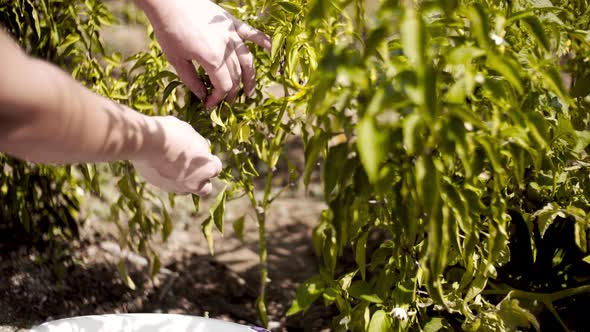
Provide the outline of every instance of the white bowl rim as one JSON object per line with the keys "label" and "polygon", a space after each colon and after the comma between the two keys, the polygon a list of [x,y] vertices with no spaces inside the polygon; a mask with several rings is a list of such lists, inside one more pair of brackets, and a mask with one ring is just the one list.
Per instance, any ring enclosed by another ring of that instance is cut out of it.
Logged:
{"label": "white bowl rim", "polygon": [[114,317],[126,318],[124,317],[133,318],[151,317],[160,318],[168,318],[181,317],[184,319],[193,319],[204,322],[208,321],[215,322],[218,324],[227,324],[229,326],[244,328],[254,332],[259,331],[269,331],[254,325],[245,325],[213,318],[184,314],[153,313],[113,313],[109,314],[100,314],[76,316],[47,321],[41,324],[34,326],[31,330],[33,331],[37,328],[63,323],[70,321],[74,321],[78,319],[92,318],[101,319],[106,319]]}

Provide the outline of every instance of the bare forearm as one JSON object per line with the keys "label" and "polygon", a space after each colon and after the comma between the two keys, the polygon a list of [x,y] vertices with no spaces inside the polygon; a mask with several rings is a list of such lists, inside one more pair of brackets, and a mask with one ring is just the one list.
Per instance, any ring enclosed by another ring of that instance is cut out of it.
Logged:
{"label": "bare forearm", "polygon": [[0,151],[19,158],[35,162],[58,163],[92,162],[109,161],[123,159],[142,159],[154,151],[157,144],[156,125],[152,119],[91,92],[51,64],[30,58],[23,54],[8,53],[13,51],[5,49],[3,53],[12,64],[4,68],[3,77],[0,81]]}

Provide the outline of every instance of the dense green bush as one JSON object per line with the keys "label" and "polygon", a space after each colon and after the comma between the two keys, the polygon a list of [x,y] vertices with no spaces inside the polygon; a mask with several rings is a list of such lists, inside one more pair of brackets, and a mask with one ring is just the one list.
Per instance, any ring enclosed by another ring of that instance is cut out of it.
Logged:
{"label": "dense green bush", "polygon": [[[317,298],[336,305],[341,314],[333,320],[335,330],[371,331],[460,329],[465,330],[513,330],[540,326],[527,305],[536,300],[559,319],[554,305],[557,300],[589,291],[588,246],[588,154],[588,95],[589,7],[585,1],[564,1],[555,6],[549,1],[383,1],[373,17],[364,14],[362,1],[316,1],[306,9],[305,43],[321,54],[318,68],[310,78],[307,103],[309,135],[306,140],[308,165],[314,164],[319,151],[323,158],[324,190],[329,207],[315,232],[314,245],[323,258],[322,272],[302,286],[290,313],[306,309]],[[352,267],[339,264],[349,254],[350,247],[356,264]],[[562,75],[573,81],[573,87],[563,84]],[[372,243],[375,235],[385,236],[386,240]]]}
{"label": "dense green bush", "polygon": [[[253,46],[260,84],[256,96],[207,110],[185,90],[167,65],[153,39],[148,51],[124,59],[118,54],[105,54],[100,38],[100,26],[114,19],[98,1],[15,1],[0,5],[0,19],[29,52],[56,62],[94,90],[148,114],[174,114],[186,120],[212,141],[215,152],[224,158],[224,169],[220,177],[227,185],[219,194],[202,226],[213,252],[212,234],[214,227],[223,232],[225,202],[240,195],[249,196],[260,231],[261,289],[257,305],[262,323],[266,324],[265,296],[267,279],[265,230],[266,214],[274,199],[301,177],[307,185],[319,160],[327,208],[314,232],[313,244],[323,261],[319,274],[303,284],[289,313],[299,313],[318,300],[337,307],[340,313],[334,320],[334,330],[371,331],[409,330],[511,330],[539,327],[538,310],[547,309],[559,318],[556,302],[589,291],[588,226],[590,166],[586,150],[590,137],[587,132],[590,85],[590,7],[586,1],[523,0],[519,1],[467,0],[404,1],[314,0],[222,2],[228,10],[274,37],[271,55]],[[108,173],[91,166],[78,166],[82,181],[62,169],[42,167],[49,182],[65,183],[60,194],[75,203],[75,185],[100,195],[99,177],[115,176],[122,196],[113,200],[112,219],[120,227],[122,244],[149,257],[155,273],[160,265],[149,241],[160,233],[165,239],[173,226],[163,201],[160,214],[146,208],[146,202],[161,199],[138,179],[127,163],[114,163]],[[281,162],[285,141],[295,136],[305,144],[306,167],[300,175],[289,161]],[[9,218],[26,222],[18,213],[46,206],[41,201],[24,199]],[[31,175],[38,167],[1,158],[6,180],[15,164]],[[4,180],[1,193],[26,191],[26,182]],[[284,169],[290,176],[285,188],[274,188],[273,177]],[[280,85],[283,92],[275,97],[268,87]],[[233,222],[238,234],[247,215]],[[263,187],[254,185],[257,178],[263,178]],[[74,213],[75,204],[63,210]]]}

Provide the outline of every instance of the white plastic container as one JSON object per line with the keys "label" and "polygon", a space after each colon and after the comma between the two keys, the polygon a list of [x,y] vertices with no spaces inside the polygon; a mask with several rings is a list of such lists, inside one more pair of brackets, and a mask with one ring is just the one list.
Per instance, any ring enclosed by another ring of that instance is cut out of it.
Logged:
{"label": "white plastic container", "polygon": [[262,328],[246,326],[214,319],[193,316],[166,314],[113,314],[111,315],[106,315],[84,316],[58,320],[45,323],[30,330],[30,332],[215,332],[269,332]]}

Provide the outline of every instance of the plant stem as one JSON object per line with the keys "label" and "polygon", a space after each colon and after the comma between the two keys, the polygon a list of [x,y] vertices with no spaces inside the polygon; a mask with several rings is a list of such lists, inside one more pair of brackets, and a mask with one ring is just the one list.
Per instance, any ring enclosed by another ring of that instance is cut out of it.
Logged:
{"label": "plant stem", "polygon": [[267,258],[267,251],[265,233],[266,211],[257,212],[257,216],[259,228],[259,244],[260,274],[260,283],[259,298],[257,306],[258,310],[259,317],[263,325],[266,327],[268,323],[268,319],[266,307],[266,288],[268,279]]}
{"label": "plant stem", "polygon": [[539,293],[520,290],[511,288],[501,289],[496,289],[483,291],[482,293],[488,295],[505,295],[510,294],[511,297],[517,297],[530,299],[534,300],[538,300],[544,302],[552,302],[566,298],[584,293],[590,293],[590,285],[585,285],[577,287],[551,293]]}

